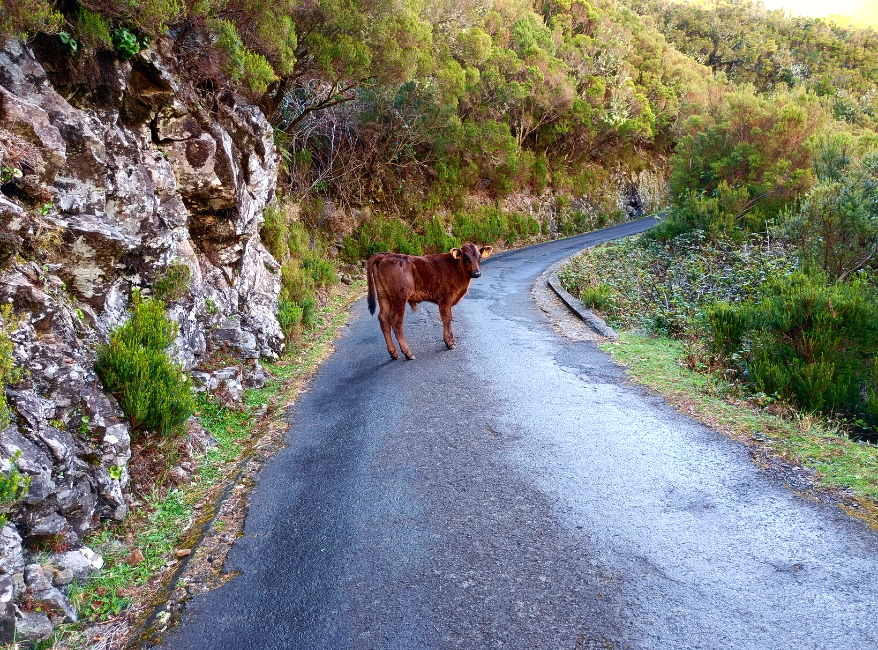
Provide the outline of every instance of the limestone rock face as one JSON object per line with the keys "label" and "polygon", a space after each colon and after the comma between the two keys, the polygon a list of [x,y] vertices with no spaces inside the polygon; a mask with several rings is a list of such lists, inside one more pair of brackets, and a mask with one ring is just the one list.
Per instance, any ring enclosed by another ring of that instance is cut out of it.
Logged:
{"label": "limestone rock face", "polygon": [[[168,306],[168,315],[180,325],[173,353],[188,371],[221,347],[257,369],[259,358],[275,358],[283,345],[283,334],[275,317],[280,269],[259,239],[263,210],[274,194],[278,163],[272,128],[259,109],[230,93],[221,94],[208,109],[181,80],[161,40],[129,61],[105,61],[98,90],[80,91],[62,68],[69,55],[53,56],[50,44],[37,40],[33,48],[13,39],[0,52],[0,127],[36,146],[42,158],[0,189],[0,304],[11,304],[17,323],[13,335],[15,364],[23,370],[22,381],[6,390],[11,422],[0,433],[0,463],[19,454],[18,467],[32,482],[24,502],[7,514],[12,525],[0,530],[0,581],[18,597],[25,588],[39,594],[66,618],[73,618],[55,589],[31,567],[25,584],[22,542],[52,542],[78,552],[79,539],[102,518],[124,519],[132,431],[115,398],[104,391],[93,369],[96,348],[127,317],[134,288],[145,293],[173,267],[188,266],[190,281]],[[43,619],[18,613],[19,623],[33,639],[43,636]],[[80,573],[71,556],[57,559],[61,571]]]}

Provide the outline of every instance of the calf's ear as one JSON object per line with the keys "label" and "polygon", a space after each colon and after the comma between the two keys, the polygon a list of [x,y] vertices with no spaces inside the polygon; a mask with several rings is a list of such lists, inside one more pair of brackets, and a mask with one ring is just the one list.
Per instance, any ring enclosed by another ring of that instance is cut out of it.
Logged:
{"label": "calf's ear", "polygon": [[460,259],[461,253],[460,249],[456,248],[450,249],[450,253],[454,259]]}
{"label": "calf's ear", "polygon": [[482,258],[486,258],[490,256],[493,250],[493,246],[485,246],[480,249],[480,253],[482,257]]}

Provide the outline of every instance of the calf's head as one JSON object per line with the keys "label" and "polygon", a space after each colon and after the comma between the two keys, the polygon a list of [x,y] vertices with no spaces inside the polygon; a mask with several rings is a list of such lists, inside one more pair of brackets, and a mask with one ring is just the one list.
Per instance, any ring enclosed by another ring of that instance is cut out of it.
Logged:
{"label": "calf's head", "polygon": [[473,243],[467,243],[459,249],[455,248],[450,251],[451,254],[458,262],[463,271],[468,274],[470,278],[477,278],[481,276],[480,263],[481,259],[486,258],[491,254],[493,249],[490,245],[478,249]]}

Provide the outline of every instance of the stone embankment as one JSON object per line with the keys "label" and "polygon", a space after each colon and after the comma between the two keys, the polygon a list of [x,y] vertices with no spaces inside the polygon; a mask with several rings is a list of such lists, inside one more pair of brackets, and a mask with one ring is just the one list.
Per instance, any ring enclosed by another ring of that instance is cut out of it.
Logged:
{"label": "stone embankment", "polygon": [[173,273],[188,279],[169,303],[169,315],[180,325],[174,353],[187,371],[196,368],[211,352],[222,348],[241,361],[241,370],[197,374],[198,383],[210,387],[225,386],[233,399],[245,385],[259,385],[266,380],[258,359],[277,357],[284,339],[275,316],[281,269],[259,240],[263,209],[274,193],[278,164],[271,126],[258,108],[229,93],[220,93],[209,110],[186,85],[161,41],[129,61],[99,58],[93,80],[71,83],[70,55],[46,38],[30,47],[13,39],[0,54],[0,153],[10,165],[10,151],[16,146],[30,151],[14,174],[5,171],[0,196],[0,303],[11,303],[14,315],[14,361],[22,370],[22,381],[6,389],[10,425],[0,432],[0,457],[5,461],[19,454],[18,467],[31,481],[25,500],[7,513],[9,523],[0,532],[0,641],[47,638],[54,624],[77,619],[64,591],[73,579],[84,579],[100,568],[102,560],[80,542],[103,519],[122,520],[128,513],[131,430],[114,397],[104,392],[93,368],[96,347],[126,318],[134,288],[147,293],[156,281]]}

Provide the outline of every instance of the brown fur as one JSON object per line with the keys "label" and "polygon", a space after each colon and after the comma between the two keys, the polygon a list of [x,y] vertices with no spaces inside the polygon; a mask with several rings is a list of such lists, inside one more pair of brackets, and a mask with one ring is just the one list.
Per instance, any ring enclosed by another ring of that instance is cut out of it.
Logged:
{"label": "brown fur", "polygon": [[451,327],[452,316],[451,308],[459,302],[467,292],[472,278],[480,276],[480,260],[490,255],[492,247],[477,248],[474,244],[469,243],[446,254],[419,256],[388,253],[380,253],[370,257],[367,264],[368,300],[370,312],[374,314],[376,303],[380,307],[378,317],[391,358],[399,359],[391,335],[392,330],[403,353],[408,359],[415,359],[403,334],[403,322],[406,303],[415,311],[419,302],[427,301],[438,304],[443,325],[443,338],[449,350],[455,347],[455,340]]}

